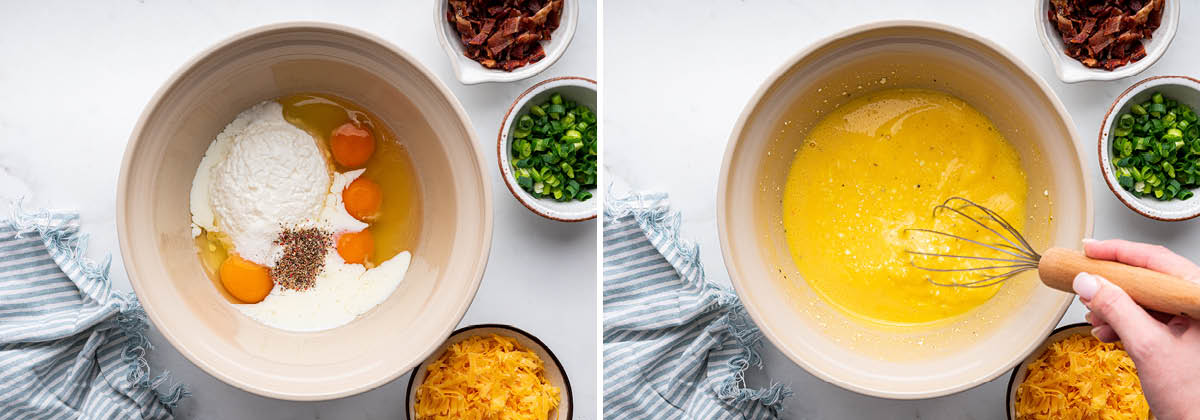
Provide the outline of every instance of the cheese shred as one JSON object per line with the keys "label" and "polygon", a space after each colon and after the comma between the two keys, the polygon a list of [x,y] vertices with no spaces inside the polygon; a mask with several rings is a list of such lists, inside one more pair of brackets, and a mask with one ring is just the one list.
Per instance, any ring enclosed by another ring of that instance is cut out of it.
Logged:
{"label": "cheese shred", "polygon": [[1029,365],[1027,376],[1018,388],[1015,399],[1017,419],[1147,419],[1150,413],[1134,364],[1120,343],[1103,343],[1089,335],[1078,334],[1051,344],[1044,353]]}
{"label": "cheese shred", "polygon": [[534,353],[524,348],[513,339],[497,335],[471,337],[449,346],[445,352],[428,366],[425,380],[417,391],[414,409],[418,420],[464,419],[480,420],[545,420],[560,401],[559,389],[548,382],[544,375],[544,361]]}

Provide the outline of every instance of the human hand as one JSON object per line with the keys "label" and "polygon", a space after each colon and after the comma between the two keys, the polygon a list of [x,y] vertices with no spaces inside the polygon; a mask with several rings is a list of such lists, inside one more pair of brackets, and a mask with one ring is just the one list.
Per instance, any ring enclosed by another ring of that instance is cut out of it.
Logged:
{"label": "human hand", "polygon": [[[1200,419],[1200,321],[1184,317],[1145,310],[1134,302],[1122,289],[1101,277],[1082,272],[1074,279],[1073,288],[1088,309],[1087,321],[1093,325],[1092,334],[1098,339],[1105,342],[1121,341],[1125,349],[1135,363],[1144,393],[1155,417],[1163,420]],[[1091,258],[1116,261],[1176,276],[1200,283],[1200,267],[1183,257],[1161,246],[1118,240],[1086,241],[1084,245],[1085,254]]]}

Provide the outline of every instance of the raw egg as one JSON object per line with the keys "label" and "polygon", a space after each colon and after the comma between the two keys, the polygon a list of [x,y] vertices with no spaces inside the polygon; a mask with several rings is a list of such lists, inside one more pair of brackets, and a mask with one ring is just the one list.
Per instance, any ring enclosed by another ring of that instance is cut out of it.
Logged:
{"label": "raw egg", "polygon": [[346,210],[352,216],[361,221],[366,221],[377,215],[381,206],[382,198],[382,192],[380,186],[375,182],[365,177],[360,176],[349,184],[343,191],[342,195]]}
{"label": "raw egg", "polygon": [[330,146],[334,160],[341,165],[348,168],[359,168],[364,166],[376,149],[374,139],[370,131],[351,122],[347,122],[338,127],[332,132]]}
{"label": "raw egg", "polygon": [[270,293],[274,285],[267,268],[247,260],[235,254],[231,254],[220,266],[219,272],[222,285],[234,297],[246,303],[259,303]]}
{"label": "raw egg", "polygon": [[364,231],[343,234],[338,238],[336,246],[338,253],[346,263],[358,264],[363,264],[372,257],[374,250],[374,240],[369,230],[362,230]]}

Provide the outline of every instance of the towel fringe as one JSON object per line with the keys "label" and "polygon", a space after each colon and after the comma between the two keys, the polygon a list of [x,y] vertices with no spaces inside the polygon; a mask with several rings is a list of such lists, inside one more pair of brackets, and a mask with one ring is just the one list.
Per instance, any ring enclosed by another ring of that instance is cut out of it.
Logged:
{"label": "towel fringe", "polygon": [[762,333],[749,318],[736,294],[724,286],[707,280],[700,260],[699,245],[681,237],[682,214],[678,211],[671,211],[667,200],[668,196],[662,193],[643,193],[633,192],[619,196],[613,195],[611,184],[605,197],[609,197],[604,210],[605,218],[617,219],[632,216],[641,227],[664,237],[669,245],[674,245],[682,261],[681,266],[676,269],[682,273],[688,271],[695,273],[695,277],[681,275],[681,279],[716,296],[709,309],[725,308],[726,313],[713,323],[724,329],[736,339],[741,352],[726,363],[733,368],[733,375],[719,382],[712,391],[728,405],[754,401],[769,409],[777,415],[786,397],[793,395],[793,391],[783,383],[773,383],[767,388],[751,389],[746,386],[744,376],[746,369],[752,366],[762,369],[762,361],[759,349],[762,345]]}
{"label": "towel fringe", "polygon": [[[111,321],[119,335],[116,339],[124,339],[127,345],[121,354],[129,370],[127,378],[138,389],[150,389],[158,400],[169,410],[175,408],[180,401],[192,394],[184,384],[174,383],[165,393],[158,388],[169,379],[169,372],[165,371],[151,379],[149,375],[150,366],[145,357],[147,351],[152,350],[153,346],[145,334],[149,327],[148,319],[135,294],[111,291],[111,281],[108,276],[111,268],[111,253],[97,261],[85,257],[89,236],[80,232],[76,222],[78,215],[62,212],[54,212],[44,209],[35,211],[25,210],[23,197],[10,201],[10,211],[8,220],[0,220],[0,225],[8,225],[16,231],[16,236],[37,233],[47,246],[64,255],[67,260],[79,266],[87,284],[76,284],[84,298],[99,302],[110,298],[118,308],[118,314]],[[68,216],[56,219],[55,214]]]}

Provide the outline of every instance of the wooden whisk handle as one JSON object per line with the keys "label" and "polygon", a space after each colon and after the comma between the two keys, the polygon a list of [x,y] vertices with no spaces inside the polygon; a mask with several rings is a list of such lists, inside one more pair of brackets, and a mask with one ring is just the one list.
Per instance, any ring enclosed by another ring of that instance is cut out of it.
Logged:
{"label": "wooden whisk handle", "polygon": [[1165,313],[1182,315],[1200,320],[1200,284],[1174,276],[1117,262],[1088,258],[1082,252],[1061,248],[1051,248],[1043,253],[1038,268],[1039,275],[1047,286],[1073,294],[1072,281],[1081,271],[1101,276],[1124,290],[1135,302],[1144,307]]}

